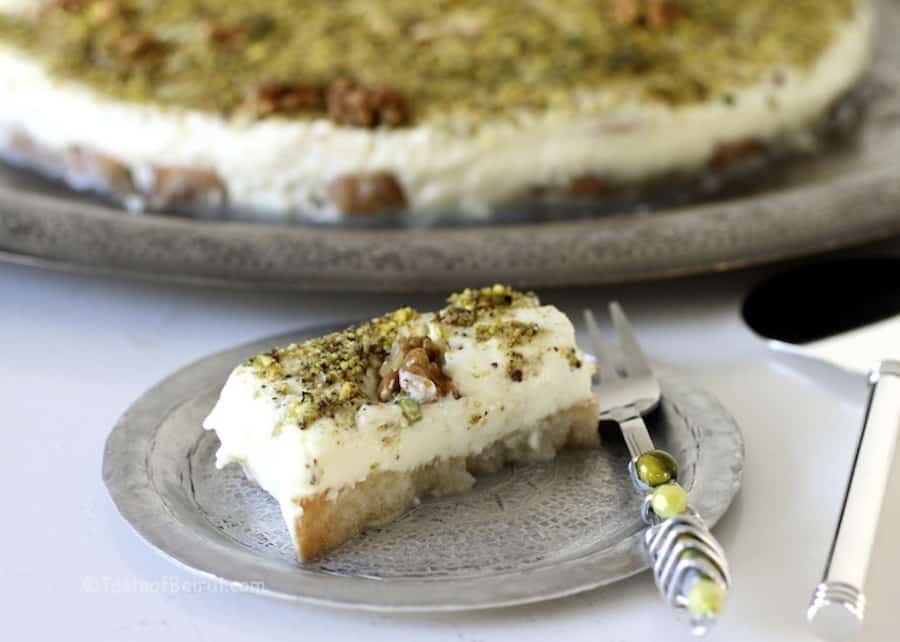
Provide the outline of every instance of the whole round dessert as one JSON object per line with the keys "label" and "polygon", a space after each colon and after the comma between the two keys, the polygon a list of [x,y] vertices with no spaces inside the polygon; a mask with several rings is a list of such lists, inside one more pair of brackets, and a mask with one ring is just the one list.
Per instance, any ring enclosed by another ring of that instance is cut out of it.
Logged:
{"label": "whole round dessert", "polygon": [[260,218],[329,220],[388,212],[426,213],[448,210],[473,217],[534,193],[594,194],[660,177],[724,166],[767,149],[808,145],[812,132],[864,72],[872,38],[873,11],[867,0],[728,0],[447,0],[425,3],[408,0],[258,0],[241,4],[227,0],[0,0],[0,150],[6,159],[60,178],[74,187],[107,193],[133,209],[189,208],[245,211]]}

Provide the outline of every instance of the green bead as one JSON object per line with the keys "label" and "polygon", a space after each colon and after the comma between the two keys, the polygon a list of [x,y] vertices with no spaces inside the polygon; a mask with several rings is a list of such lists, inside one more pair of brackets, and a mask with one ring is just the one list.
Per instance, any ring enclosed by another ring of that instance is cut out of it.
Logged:
{"label": "green bead", "polygon": [[687,598],[688,599],[687,606],[689,612],[694,615],[709,616],[719,616],[724,610],[726,599],[726,592],[724,588],[713,580],[704,578],[698,580],[691,586]]}
{"label": "green bead", "polygon": [[651,500],[651,506],[655,514],[662,519],[667,519],[684,513],[688,506],[688,496],[686,491],[678,484],[674,482],[656,487],[652,493]]}
{"label": "green bead", "polygon": [[651,487],[655,487],[677,479],[678,473],[678,466],[676,460],[668,453],[662,450],[653,450],[641,454],[637,459],[635,465],[639,479]]}

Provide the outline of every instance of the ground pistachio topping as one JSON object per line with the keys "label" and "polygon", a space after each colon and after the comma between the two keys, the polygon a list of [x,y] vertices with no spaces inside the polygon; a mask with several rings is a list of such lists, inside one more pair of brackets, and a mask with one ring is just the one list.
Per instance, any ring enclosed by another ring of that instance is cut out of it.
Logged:
{"label": "ground pistachio topping", "polygon": [[[447,299],[448,305],[436,314],[438,321],[454,326],[463,327],[475,326],[482,319],[488,318],[492,320],[495,311],[508,308],[523,307],[532,307],[538,305],[537,296],[532,292],[524,293],[513,290],[510,286],[498,284],[477,289],[466,289],[461,292],[452,294]],[[479,337],[480,341],[490,339],[490,333],[483,333]]]}
{"label": "ground pistachio topping", "polygon": [[473,121],[515,116],[522,110],[579,109],[586,93],[601,91],[613,103],[635,99],[677,105],[720,97],[727,105],[731,92],[783,67],[808,68],[831,43],[862,0],[721,0],[487,0],[379,0],[258,0],[247,2],[217,0],[47,0],[40,11],[0,18],[0,42],[24,48],[44,60],[53,76],[85,82],[102,93],[120,99],[259,118],[272,116],[302,119],[331,117],[341,125],[360,127],[398,127],[448,115]]}
{"label": "ground pistachio topping", "polygon": [[422,406],[447,396],[459,398],[460,394],[452,380],[443,370],[448,337],[455,334],[473,337],[477,341],[496,339],[507,353],[509,377],[521,382],[525,359],[515,348],[524,345],[542,330],[538,324],[496,318],[512,309],[540,305],[536,295],[517,291],[508,286],[499,284],[478,289],[468,289],[450,296],[446,307],[431,316],[406,307],[343,330],[301,343],[290,344],[252,357],[245,364],[261,379],[263,392],[284,403],[286,418],[304,429],[320,418],[357,410],[365,403],[397,403],[407,427],[422,419]]}
{"label": "ground pistachio topping", "polygon": [[293,396],[286,406],[287,415],[303,429],[321,417],[331,415],[342,409],[354,411],[364,403],[375,398],[375,380],[373,376],[389,353],[392,345],[402,330],[419,318],[419,314],[411,308],[406,307],[361,324],[302,343],[274,349],[251,358],[246,363],[259,377],[268,382],[272,394],[283,398]]}
{"label": "ground pistachio topping", "polygon": [[516,320],[506,320],[502,321],[494,321],[487,323],[480,323],[475,326],[476,338],[480,341],[484,341],[495,338],[511,346],[517,346],[525,343],[537,335],[540,331],[540,326],[535,323],[527,323]]}

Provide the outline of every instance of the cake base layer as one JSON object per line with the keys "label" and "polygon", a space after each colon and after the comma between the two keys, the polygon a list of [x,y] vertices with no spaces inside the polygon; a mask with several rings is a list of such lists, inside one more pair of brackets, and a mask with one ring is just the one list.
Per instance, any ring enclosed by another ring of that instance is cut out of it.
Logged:
{"label": "cake base layer", "polygon": [[535,426],[528,426],[495,442],[481,452],[470,456],[435,460],[411,471],[376,471],[357,484],[336,490],[332,489],[294,501],[298,512],[293,525],[293,535],[298,557],[302,561],[309,561],[341,545],[365,529],[389,523],[413,506],[419,497],[459,494],[470,490],[475,482],[475,475],[491,474],[507,464],[530,463],[551,460],[561,448],[592,448],[599,445],[598,408],[595,401],[589,401],[560,411],[543,419]]}

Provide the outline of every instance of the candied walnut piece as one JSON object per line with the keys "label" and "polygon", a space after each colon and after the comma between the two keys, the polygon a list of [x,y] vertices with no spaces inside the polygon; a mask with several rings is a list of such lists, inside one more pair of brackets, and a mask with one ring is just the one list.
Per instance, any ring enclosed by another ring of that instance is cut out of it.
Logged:
{"label": "candied walnut piece", "polygon": [[208,38],[211,45],[218,46],[233,43],[242,37],[242,30],[240,25],[212,24],[208,27]]}
{"label": "candied walnut piece", "polygon": [[150,198],[156,206],[163,206],[185,204],[202,204],[210,206],[217,206],[223,204],[226,200],[227,193],[226,186],[216,172],[210,169],[168,166],[153,167],[152,181],[149,187]]}
{"label": "candied walnut piece", "polygon": [[716,171],[723,172],[748,162],[762,157],[766,150],[766,145],[755,139],[750,138],[741,140],[718,144],[709,162],[710,168]]}
{"label": "candied walnut piece", "polygon": [[396,340],[387,358],[382,365],[379,372],[382,378],[378,388],[378,396],[381,401],[388,401],[402,392],[418,402],[428,402],[447,395],[459,398],[459,393],[449,376],[443,371],[444,359],[444,349],[427,337],[408,338],[404,337]]}
{"label": "candied walnut piece", "polygon": [[381,212],[401,210],[405,208],[407,203],[403,189],[393,174],[385,171],[352,174],[339,177],[332,184],[330,191],[331,199],[340,212],[348,214],[371,214]]}
{"label": "candied walnut piece", "polygon": [[613,189],[613,185],[610,180],[602,176],[590,174],[574,177],[570,182],[566,188],[566,192],[575,196],[603,196],[609,194]]}
{"label": "candied walnut piece", "polygon": [[408,124],[410,119],[410,111],[405,97],[395,90],[385,87],[371,87],[351,78],[343,77],[332,82],[328,90],[327,107],[329,117],[338,124],[364,128],[375,128],[380,126],[398,127]]}
{"label": "candied walnut piece", "polygon": [[104,153],[78,146],[73,146],[66,151],[64,161],[66,168],[68,181],[81,187],[109,192],[117,196],[126,196],[134,193],[135,189],[130,170],[125,164]]}
{"label": "candied walnut piece", "polygon": [[274,114],[293,114],[301,112],[312,112],[323,111],[325,106],[324,88],[313,84],[296,82],[282,82],[274,81],[260,84],[253,88],[245,100],[244,108],[258,117],[262,117]]}
{"label": "candied walnut piece", "polygon": [[616,0],[614,7],[616,16],[620,23],[629,26],[636,26],[645,27],[651,30],[659,30],[667,28],[674,22],[678,14],[677,8],[674,0]]}
{"label": "candied walnut piece", "polygon": [[677,10],[674,0],[647,0],[645,6],[645,20],[648,27],[652,30],[660,30],[668,27],[674,22],[677,17]]}

